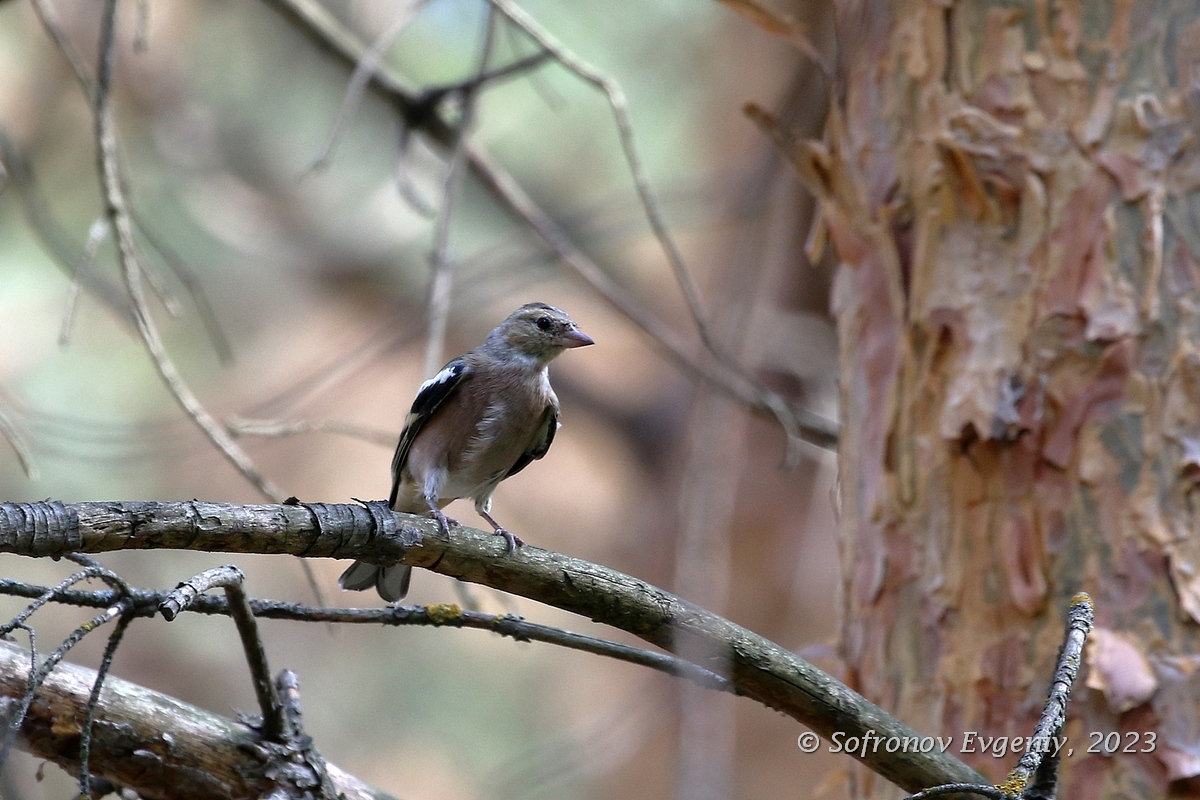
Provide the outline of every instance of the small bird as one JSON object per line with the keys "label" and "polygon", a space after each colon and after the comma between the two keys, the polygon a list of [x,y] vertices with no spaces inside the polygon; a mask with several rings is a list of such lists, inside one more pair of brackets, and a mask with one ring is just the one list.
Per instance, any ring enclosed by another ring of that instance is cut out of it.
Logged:
{"label": "small bird", "polygon": [[[559,426],[559,402],[548,380],[548,364],[566,349],[595,344],[564,311],[543,303],[530,303],[519,308],[489,334],[484,344],[450,361],[439,373],[421,385],[405,422],[392,463],[393,482],[389,502],[394,511],[433,515],[444,534],[459,523],[443,514],[441,508],[457,498],[471,498],[479,515],[505,540],[509,553],[525,543],[498,524],[490,515],[491,497],[498,484],[546,454]],[[339,578],[339,585],[348,591],[375,588],[383,599],[393,603],[403,598],[409,589],[411,566],[380,567],[356,560]]]}

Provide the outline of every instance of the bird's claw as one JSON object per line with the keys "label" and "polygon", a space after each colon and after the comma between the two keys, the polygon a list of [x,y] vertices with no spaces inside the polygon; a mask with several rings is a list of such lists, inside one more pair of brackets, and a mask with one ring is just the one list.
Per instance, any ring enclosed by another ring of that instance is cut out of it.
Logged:
{"label": "bird's claw", "polygon": [[510,555],[514,553],[518,547],[522,547],[526,544],[520,537],[516,536],[502,527],[497,526],[493,534],[503,537],[506,543],[506,553]]}
{"label": "bird's claw", "polygon": [[434,510],[434,515],[439,527],[445,536],[449,539],[451,527],[460,527],[459,521],[453,518],[447,516],[439,510]]}

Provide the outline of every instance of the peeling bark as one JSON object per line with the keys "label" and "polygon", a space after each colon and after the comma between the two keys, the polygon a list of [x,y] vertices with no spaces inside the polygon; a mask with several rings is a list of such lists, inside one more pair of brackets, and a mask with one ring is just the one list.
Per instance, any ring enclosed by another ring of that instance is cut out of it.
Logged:
{"label": "peeling bark", "polygon": [[[839,262],[834,303],[842,344],[842,531],[846,587],[843,646],[855,687],[918,728],[947,734],[1029,735],[1054,657],[1060,611],[1076,590],[1093,594],[1104,634],[1090,652],[1093,676],[1068,728],[1076,753],[1063,761],[1063,786],[1070,797],[1155,797],[1200,771],[1200,578],[1200,540],[1193,491],[1200,473],[1200,11],[1193,1],[1008,2],[839,2],[839,97],[821,142],[795,142],[772,130],[818,199]],[[1153,752],[1087,755],[1092,733],[1157,733]],[[974,767],[997,781],[1011,764],[999,759],[961,754]],[[857,789],[863,797],[887,792],[865,774]]]}

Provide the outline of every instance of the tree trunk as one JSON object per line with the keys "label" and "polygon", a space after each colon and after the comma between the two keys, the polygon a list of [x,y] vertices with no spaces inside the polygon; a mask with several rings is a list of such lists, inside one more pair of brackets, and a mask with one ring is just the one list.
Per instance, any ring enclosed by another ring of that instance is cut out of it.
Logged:
{"label": "tree trunk", "polygon": [[[843,644],[853,686],[923,732],[955,737],[952,752],[997,781],[1020,755],[973,751],[967,733],[1028,738],[1047,690],[1069,597],[1082,589],[1096,598],[1098,632],[1088,652],[1088,688],[1077,687],[1062,766],[1063,794],[1072,797],[1153,797],[1200,773],[1200,672],[1200,548],[1191,493],[1200,472],[1200,9],[1195,2],[894,2],[840,3],[837,95],[823,142],[795,145],[793,159],[821,202],[823,223],[811,242],[830,242],[839,261],[833,300],[842,349],[841,518],[845,575]],[[861,770],[854,793],[890,796],[895,791]]]}

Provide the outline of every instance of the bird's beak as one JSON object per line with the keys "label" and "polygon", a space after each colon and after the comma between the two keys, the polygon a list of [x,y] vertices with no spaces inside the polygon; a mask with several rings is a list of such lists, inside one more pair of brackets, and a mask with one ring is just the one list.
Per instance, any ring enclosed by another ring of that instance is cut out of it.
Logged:
{"label": "bird's beak", "polygon": [[573,328],[558,336],[558,344],[563,347],[568,348],[573,348],[591,345],[595,343],[593,339],[575,328]]}

